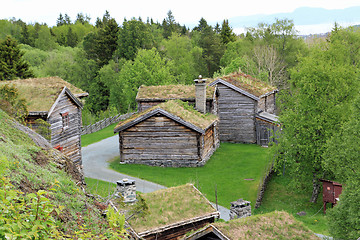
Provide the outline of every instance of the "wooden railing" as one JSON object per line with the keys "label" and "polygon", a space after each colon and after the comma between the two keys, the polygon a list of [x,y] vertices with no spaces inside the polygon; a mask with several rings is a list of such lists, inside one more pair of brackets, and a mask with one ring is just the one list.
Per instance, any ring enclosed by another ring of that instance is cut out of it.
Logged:
{"label": "wooden railing", "polygon": [[106,118],[95,123],[90,125],[84,126],[82,126],[81,131],[81,135],[89,134],[103,129],[114,123],[116,123],[122,120],[125,120],[137,112],[130,112],[132,113],[123,114],[119,114],[112,117]]}

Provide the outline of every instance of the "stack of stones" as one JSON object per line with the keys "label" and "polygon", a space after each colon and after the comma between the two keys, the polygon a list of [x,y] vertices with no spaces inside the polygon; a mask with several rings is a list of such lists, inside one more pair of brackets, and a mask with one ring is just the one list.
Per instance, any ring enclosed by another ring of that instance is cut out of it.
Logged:
{"label": "stack of stones", "polygon": [[242,218],[246,217],[251,216],[251,206],[249,201],[246,201],[242,199],[239,199],[239,200],[232,202],[231,201],[230,215],[230,219]]}
{"label": "stack of stones", "polygon": [[120,194],[123,198],[125,203],[132,203],[136,201],[136,189],[135,182],[134,180],[124,179],[123,180],[117,181],[117,195],[120,196]]}

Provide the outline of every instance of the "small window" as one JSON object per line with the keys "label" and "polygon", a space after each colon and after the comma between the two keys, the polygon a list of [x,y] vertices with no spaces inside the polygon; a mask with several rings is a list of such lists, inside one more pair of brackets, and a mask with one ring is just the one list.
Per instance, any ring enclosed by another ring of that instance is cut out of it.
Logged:
{"label": "small window", "polygon": [[63,128],[68,128],[69,126],[69,114],[70,113],[66,112],[61,114],[62,118],[62,122]]}

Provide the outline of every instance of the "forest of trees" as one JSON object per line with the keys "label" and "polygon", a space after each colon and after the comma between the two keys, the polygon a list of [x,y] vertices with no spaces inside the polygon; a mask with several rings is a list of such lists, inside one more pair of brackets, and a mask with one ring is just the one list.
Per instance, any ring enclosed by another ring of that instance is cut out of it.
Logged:
{"label": "forest of trees", "polygon": [[[182,84],[193,84],[193,80],[200,74],[206,77],[216,77],[239,71],[244,72],[278,87],[280,91],[278,102],[280,111],[279,116],[283,131],[278,137],[278,144],[271,149],[276,157],[275,167],[279,173],[292,175],[296,186],[309,194],[310,201],[315,203],[320,193],[319,177],[340,181],[346,186],[340,202],[333,210],[329,210],[329,221],[332,226],[330,230],[335,237],[348,238],[356,238],[360,233],[360,209],[352,204],[360,202],[360,172],[359,149],[360,123],[359,116],[360,108],[359,85],[360,55],[360,31],[352,28],[343,29],[336,24],[326,38],[305,39],[298,37],[292,20],[284,19],[277,19],[271,24],[260,23],[254,28],[248,28],[246,34],[235,35],[226,19],[220,24],[211,27],[204,18],[200,19],[198,25],[192,29],[179,25],[170,11],[161,23],[148,19],[144,21],[139,18],[126,19],[120,24],[107,12],[92,25],[89,17],[80,13],[73,22],[66,13],[58,17],[56,26],[50,27],[44,24],[27,24],[20,20],[0,20],[0,51],[1,55],[0,80],[7,80],[17,78],[58,76],[90,93],[85,105],[84,114],[100,115],[104,111],[123,113],[136,109],[135,98],[139,85]],[[14,56],[8,56],[9,49],[16,50]]]}
{"label": "forest of trees", "polygon": [[19,19],[5,20],[0,20],[0,40],[15,41],[19,46],[23,55],[22,59],[30,66],[27,75],[15,76],[9,75],[1,78],[5,79],[18,78],[33,76],[37,77],[58,76],[90,93],[85,111],[96,115],[106,110],[123,113],[136,108],[134,97],[140,84],[153,85],[175,83],[192,84],[194,79],[199,75],[209,78],[240,70],[282,88],[287,80],[287,69],[294,66],[296,62],[296,54],[300,52],[306,52],[306,46],[303,40],[297,38],[293,23],[289,20],[277,20],[272,24],[261,24],[256,28],[249,29],[246,35],[236,36],[229,24],[228,19],[215,26],[210,26],[204,18],[200,19],[198,25],[191,30],[177,23],[171,11],[161,23],[155,22],[151,19],[144,21],[140,18],[124,19],[121,25],[106,11],[102,18],[97,18],[95,25],[90,24],[90,18],[86,15],[79,13],[73,22],[67,14],[59,14],[56,26],[50,27],[45,24],[27,24]]}

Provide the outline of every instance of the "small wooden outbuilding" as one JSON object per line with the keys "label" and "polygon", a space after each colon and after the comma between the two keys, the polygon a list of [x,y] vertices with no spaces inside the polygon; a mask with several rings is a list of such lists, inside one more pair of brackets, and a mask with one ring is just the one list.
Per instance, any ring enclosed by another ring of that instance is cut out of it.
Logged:
{"label": "small wooden outbuilding", "polygon": [[219,145],[218,132],[217,126],[218,120],[216,116],[211,114],[204,115],[195,110],[185,102],[178,100],[171,100],[145,110],[118,124],[114,129],[114,133],[119,133],[120,162],[125,163],[130,163],[143,164],[155,166],[174,167],[192,167],[204,165]]}
{"label": "small wooden outbuilding", "polygon": [[219,117],[219,125],[220,139],[221,141],[230,142],[255,143],[257,142],[256,127],[256,121],[255,117],[258,112],[267,110],[268,109],[275,113],[275,99],[276,89],[260,80],[254,78],[249,75],[240,72],[231,74],[217,79],[208,85],[216,87],[215,98],[215,108]]}
{"label": "small wooden outbuilding", "polygon": [[339,200],[339,197],[342,192],[342,184],[333,181],[322,179],[319,180],[323,183],[323,191],[324,215],[326,212],[326,205],[327,203],[331,203],[333,207]]}
{"label": "small wooden outbuilding", "polygon": [[50,124],[51,136],[50,142],[53,147],[61,151],[75,163],[81,166],[81,135],[82,117],[81,112],[83,105],[79,99],[83,97],[87,97],[89,94],[58,77],[48,77],[46,78],[38,78],[7,81],[2,82],[1,84],[7,84],[15,86],[18,90],[20,96],[26,100],[29,113],[26,121],[31,127],[36,129],[38,126],[34,120],[42,119]]}
{"label": "small wooden outbuilding", "polygon": [[268,146],[270,142],[276,142],[276,140],[273,135],[275,132],[282,130],[278,121],[278,117],[276,115],[268,113],[269,112],[260,112],[255,115],[256,121],[256,130],[257,144],[261,146]]}

